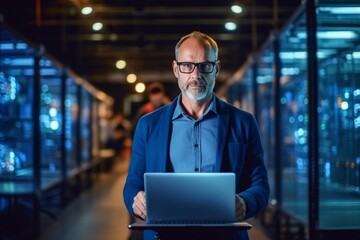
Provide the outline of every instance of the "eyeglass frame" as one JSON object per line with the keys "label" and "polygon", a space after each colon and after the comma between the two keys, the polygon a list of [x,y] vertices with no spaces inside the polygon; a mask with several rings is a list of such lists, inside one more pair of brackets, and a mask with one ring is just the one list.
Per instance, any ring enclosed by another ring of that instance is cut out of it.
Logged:
{"label": "eyeglass frame", "polygon": [[[198,68],[199,72],[205,74],[209,74],[213,72],[217,63],[217,61],[213,62],[208,61],[204,62],[197,63],[191,62],[178,62],[176,59],[175,61],[176,63],[179,68],[179,71],[182,73],[186,74],[190,74],[194,72],[195,68]],[[190,64],[194,65],[194,66],[192,70],[193,71],[187,72],[183,72],[180,67],[181,65],[182,64]],[[198,66],[198,65],[202,65],[203,64],[211,64],[212,68],[212,71],[208,72],[203,72],[200,67],[199,69]]]}

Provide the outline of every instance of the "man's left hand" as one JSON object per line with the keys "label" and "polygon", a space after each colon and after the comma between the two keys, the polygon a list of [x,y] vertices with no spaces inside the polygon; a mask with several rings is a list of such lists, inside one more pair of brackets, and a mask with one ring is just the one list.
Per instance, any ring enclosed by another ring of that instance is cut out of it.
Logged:
{"label": "man's left hand", "polygon": [[247,209],[246,203],[244,199],[237,195],[235,195],[236,201],[235,200],[236,206],[236,220],[237,222],[242,221],[244,220],[246,215]]}

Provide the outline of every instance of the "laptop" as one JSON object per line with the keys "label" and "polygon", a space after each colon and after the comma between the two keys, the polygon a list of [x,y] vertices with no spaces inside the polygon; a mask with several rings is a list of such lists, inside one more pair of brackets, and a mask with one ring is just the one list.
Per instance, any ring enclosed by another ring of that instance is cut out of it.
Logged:
{"label": "laptop", "polygon": [[235,173],[145,173],[144,177],[147,211],[147,223],[193,224],[208,224],[231,223],[235,221]]}

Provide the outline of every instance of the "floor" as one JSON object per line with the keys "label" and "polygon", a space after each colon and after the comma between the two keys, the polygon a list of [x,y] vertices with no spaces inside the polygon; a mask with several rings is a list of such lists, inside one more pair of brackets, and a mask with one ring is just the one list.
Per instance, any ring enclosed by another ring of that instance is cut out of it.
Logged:
{"label": "floor", "polygon": [[[101,174],[96,182],[91,189],[85,191],[65,208],[59,215],[57,220],[52,223],[45,229],[43,229],[41,234],[37,240],[65,240],[69,239],[86,240],[128,240],[130,236],[130,232],[127,227],[129,223],[129,215],[123,202],[122,190],[126,178],[127,170],[127,163],[123,161],[117,161],[111,172]],[[250,239],[263,240],[269,240],[258,228],[254,227],[249,231]]]}

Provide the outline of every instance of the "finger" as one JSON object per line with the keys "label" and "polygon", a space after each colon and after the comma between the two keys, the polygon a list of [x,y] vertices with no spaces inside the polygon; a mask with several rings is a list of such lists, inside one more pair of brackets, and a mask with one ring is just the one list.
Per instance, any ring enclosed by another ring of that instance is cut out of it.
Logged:
{"label": "finger", "polygon": [[138,216],[144,219],[146,219],[146,210],[145,193],[142,191],[140,191],[134,198],[134,202],[132,206],[134,213]]}
{"label": "finger", "polygon": [[135,205],[136,205],[140,208],[139,209],[143,211],[145,208],[146,210],[146,204],[144,194],[143,192],[139,192],[135,197],[134,201]]}

